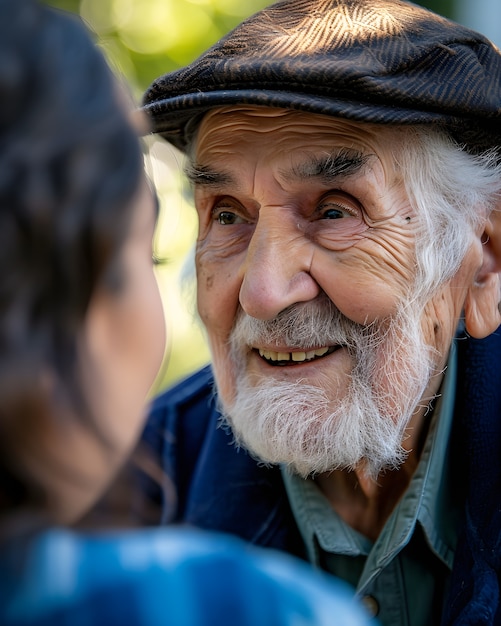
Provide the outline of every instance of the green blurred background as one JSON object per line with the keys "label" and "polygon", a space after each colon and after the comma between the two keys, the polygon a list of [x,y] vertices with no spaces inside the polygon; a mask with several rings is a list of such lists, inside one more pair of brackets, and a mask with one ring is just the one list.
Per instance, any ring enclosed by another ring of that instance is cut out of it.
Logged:
{"label": "green blurred background", "polygon": [[[271,2],[271,0],[46,0],[46,4],[80,14],[90,27],[114,71],[128,83],[138,103],[144,91],[156,77],[188,63],[243,19]],[[196,218],[187,185],[180,174],[182,156],[165,142],[147,138],[148,152],[146,167],[158,190],[162,209],[155,239],[156,255],[167,260],[156,270],[163,298],[169,339],[164,364],[153,391],[157,392],[207,362],[209,357],[203,334],[195,315],[193,281],[188,281],[186,288],[180,288],[185,276],[193,276],[192,265],[189,261],[196,233]],[[482,31],[498,43],[501,23],[501,0],[430,0],[418,3],[437,12]]]}

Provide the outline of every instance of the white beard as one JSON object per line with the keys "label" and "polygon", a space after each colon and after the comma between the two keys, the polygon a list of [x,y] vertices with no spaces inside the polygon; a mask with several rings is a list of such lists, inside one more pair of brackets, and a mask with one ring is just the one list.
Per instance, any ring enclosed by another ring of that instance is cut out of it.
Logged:
{"label": "white beard", "polygon": [[[236,444],[241,445],[262,462],[273,464],[281,463],[302,477],[340,469],[351,469],[362,464],[364,473],[375,479],[382,470],[399,467],[407,455],[401,443],[410,419],[419,406],[433,371],[431,348],[424,343],[420,324],[421,308],[407,304],[390,320],[368,326],[358,325],[342,315],[326,297],[311,302],[292,306],[272,321],[261,321],[241,313],[230,338],[232,359],[236,372],[235,378],[236,396],[230,406],[223,407],[223,412],[234,433]],[[270,345],[274,343],[306,349],[323,346],[342,345],[347,347],[354,363],[347,389],[339,389],[337,382],[326,378],[307,383],[299,379],[291,383],[274,380],[270,375],[251,382],[245,372],[247,354],[250,346],[265,344]],[[328,397],[332,387],[335,398]]]}

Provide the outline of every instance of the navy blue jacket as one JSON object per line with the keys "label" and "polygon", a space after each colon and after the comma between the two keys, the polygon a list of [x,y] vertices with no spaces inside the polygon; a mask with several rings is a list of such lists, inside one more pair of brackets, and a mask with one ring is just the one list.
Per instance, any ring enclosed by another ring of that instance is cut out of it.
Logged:
{"label": "navy blue jacket", "polygon": [[[153,404],[143,440],[153,451],[165,474],[163,486],[145,480],[142,490],[160,505],[162,523],[178,523],[234,534],[254,544],[271,547],[304,557],[304,547],[290,508],[279,469],[260,466],[249,455],[233,446],[231,432],[218,426],[220,417],[216,408],[214,384],[210,368],[206,367],[157,398]],[[444,624],[464,625],[481,624],[501,624],[501,611],[499,597],[501,569],[501,329],[483,341],[464,337],[458,339],[458,375],[454,422],[453,445],[458,446],[467,468],[465,522],[457,549],[449,598],[446,603]]]}

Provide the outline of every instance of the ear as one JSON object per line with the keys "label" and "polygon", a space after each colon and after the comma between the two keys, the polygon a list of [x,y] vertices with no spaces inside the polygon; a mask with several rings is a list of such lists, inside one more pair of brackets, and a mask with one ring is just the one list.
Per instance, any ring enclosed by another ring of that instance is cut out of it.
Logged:
{"label": "ear", "polygon": [[501,314],[499,305],[501,298],[501,206],[498,206],[490,215],[481,238],[482,243],[483,261],[480,269],[468,291],[464,308],[466,330],[472,337],[483,338],[494,332],[501,323]]}

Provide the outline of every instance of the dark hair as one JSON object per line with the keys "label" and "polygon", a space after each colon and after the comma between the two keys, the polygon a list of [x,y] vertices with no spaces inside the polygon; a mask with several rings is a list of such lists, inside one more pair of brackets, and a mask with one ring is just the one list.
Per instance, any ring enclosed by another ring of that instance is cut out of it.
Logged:
{"label": "dark hair", "polygon": [[[138,191],[142,167],[142,157],[138,139],[128,121],[125,107],[119,104],[119,89],[104,59],[77,18],[43,6],[31,0],[0,0],[0,516],[36,501],[36,485],[26,481],[17,465],[13,443],[41,419],[59,419],[69,405],[77,418],[89,418],[78,387],[76,342],[95,286],[105,280],[113,288],[120,288],[116,261],[128,229],[132,196]],[[47,371],[54,380],[46,384]]]}

